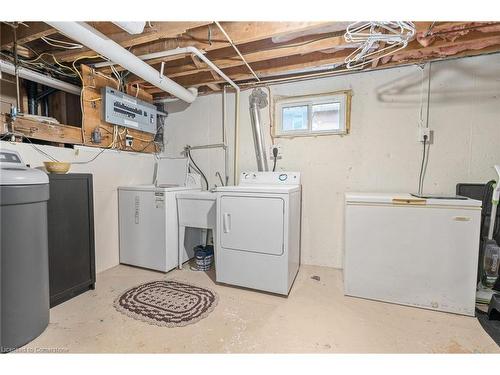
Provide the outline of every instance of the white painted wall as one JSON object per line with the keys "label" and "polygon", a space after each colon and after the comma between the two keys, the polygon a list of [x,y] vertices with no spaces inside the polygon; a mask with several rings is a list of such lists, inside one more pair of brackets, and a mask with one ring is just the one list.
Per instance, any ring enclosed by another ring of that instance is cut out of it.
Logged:
{"label": "white painted wall", "polygon": [[[72,165],[70,172],[79,173],[93,173],[95,242],[96,260],[96,272],[100,272],[119,264],[117,187],[123,185],[152,183],[154,164],[154,155],[107,150],[91,163],[80,165],[76,164]],[[37,145],[41,149],[60,161],[84,161],[92,159],[101,149],[87,147],[78,147],[74,149]],[[43,166],[43,161],[48,161],[47,157],[41,154],[30,145],[26,143],[13,143],[1,141],[0,148],[16,150],[20,153],[25,163],[35,168]]]}
{"label": "white painted wall", "polygon": [[[302,172],[303,180],[302,263],[341,267],[343,247],[343,194],[347,191],[412,192],[417,190],[422,145],[417,142],[417,131],[420,115],[422,72],[418,66],[411,66],[272,86],[272,95],[306,95],[349,89],[353,91],[351,126],[351,134],[344,136],[299,137],[292,139],[279,139],[284,157],[279,163],[279,169]],[[429,113],[429,125],[434,132],[434,142],[431,148],[424,193],[453,193],[457,182],[483,182],[495,177],[491,166],[500,161],[500,54],[432,63],[431,71],[431,89]],[[219,142],[221,138],[221,94],[214,94],[199,98],[189,106],[174,103],[167,105],[170,115],[167,121],[167,155],[178,156],[186,144],[194,145]],[[255,170],[256,166],[248,107],[249,90],[241,94],[240,170]],[[223,171],[223,153],[219,150],[196,150],[193,155],[210,180],[210,185],[216,184],[215,171]],[[228,102],[229,140],[233,139],[233,111],[234,101],[231,94]],[[268,131],[267,109],[261,113]],[[266,141],[269,148],[270,137]]]}

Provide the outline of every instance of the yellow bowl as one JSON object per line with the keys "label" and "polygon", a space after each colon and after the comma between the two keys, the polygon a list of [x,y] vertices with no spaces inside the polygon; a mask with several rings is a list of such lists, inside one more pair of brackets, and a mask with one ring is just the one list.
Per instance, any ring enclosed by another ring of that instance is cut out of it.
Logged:
{"label": "yellow bowl", "polygon": [[72,163],[64,162],[44,162],[45,169],[50,173],[59,174],[64,174],[68,172],[70,168],[71,164]]}

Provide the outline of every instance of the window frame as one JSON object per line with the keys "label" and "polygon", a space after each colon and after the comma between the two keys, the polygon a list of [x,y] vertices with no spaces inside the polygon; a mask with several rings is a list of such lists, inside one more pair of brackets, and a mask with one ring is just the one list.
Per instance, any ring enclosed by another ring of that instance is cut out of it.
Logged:
{"label": "window frame", "polygon": [[[345,135],[349,134],[350,128],[350,122],[351,100],[352,92],[348,90],[318,94],[299,96],[283,96],[275,97],[273,105],[274,117],[273,136],[278,138],[282,137],[285,138],[305,136],[340,135]],[[312,105],[325,104],[329,103],[340,103],[339,122],[341,129],[337,130],[312,130]],[[308,106],[308,119],[307,130],[288,130],[284,131],[282,127],[282,117],[283,109],[289,107],[299,107],[302,106]]]}

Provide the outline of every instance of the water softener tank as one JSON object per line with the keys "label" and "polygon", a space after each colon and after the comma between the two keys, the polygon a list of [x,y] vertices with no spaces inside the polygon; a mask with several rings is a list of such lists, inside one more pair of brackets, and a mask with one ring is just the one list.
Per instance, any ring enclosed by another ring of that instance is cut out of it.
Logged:
{"label": "water softener tank", "polygon": [[9,352],[26,344],[41,334],[49,323],[49,289],[47,223],[47,202],[49,198],[49,177],[42,171],[26,167],[18,153],[10,150],[0,149],[0,288],[0,352]]}

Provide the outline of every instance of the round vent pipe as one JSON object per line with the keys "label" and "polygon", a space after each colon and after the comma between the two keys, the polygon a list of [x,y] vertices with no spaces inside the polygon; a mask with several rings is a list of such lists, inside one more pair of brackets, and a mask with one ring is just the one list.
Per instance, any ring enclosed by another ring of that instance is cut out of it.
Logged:
{"label": "round vent pipe", "polygon": [[264,139],[261,123],[260,109],[267,107],[268,103],[266,92],[259,88],[255,88],[252,92],[249,98],[250,110],[250,114],[256,157],[257,161],[258,171],[268,171],[268,165]]}

